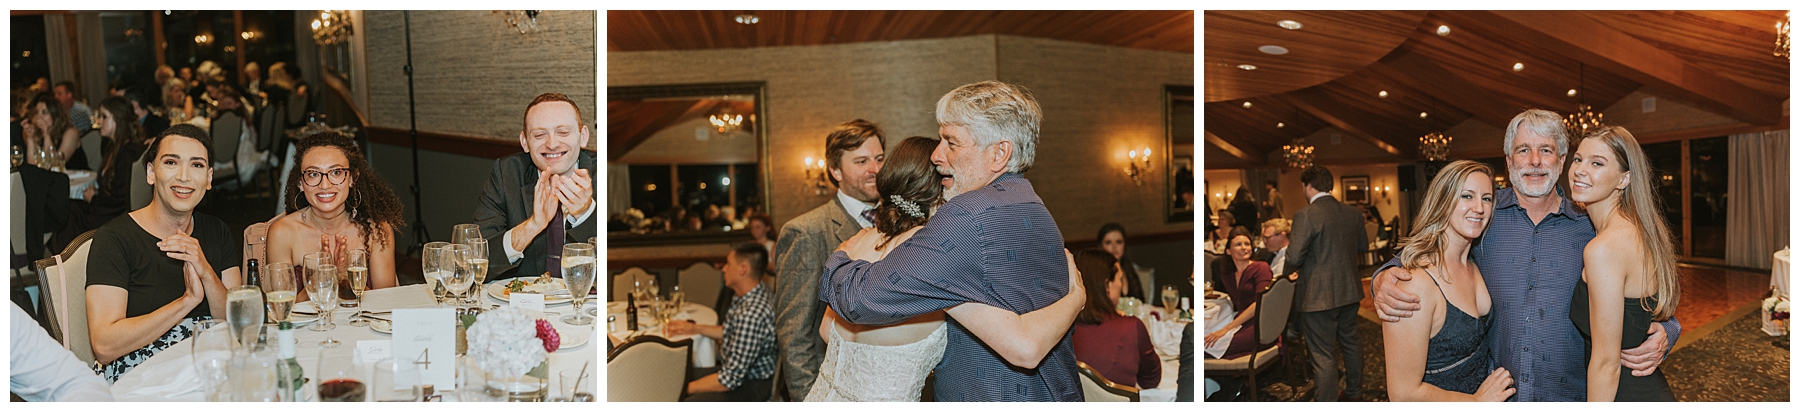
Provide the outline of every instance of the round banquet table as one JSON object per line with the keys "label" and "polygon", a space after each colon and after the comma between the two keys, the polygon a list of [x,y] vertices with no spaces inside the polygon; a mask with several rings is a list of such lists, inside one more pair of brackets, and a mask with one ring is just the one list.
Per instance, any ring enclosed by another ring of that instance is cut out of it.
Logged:
{"label": "round banquet table", "polygon": [[1139,318],[1143,322],[1151,338],[1155,352],[1159,355],[1161,366],[1162,378],[1157,387],[1140,389],[1139,393],[1141,402],[1174,402],[1178,388],[1180,344],[1183,331],[1190,322],[1180,321],[1177,316],[1165,312],[1162,307],[1145,305]]}
{"label": "round banquet table", "polygon": [[[609,302],[607,315],[616,317],[616,329],[609,332],[612,336],[624,340],[639,332],[645,334],[659,336],[671,341],[693,339],[698,334],[670,335],[664,334],[661,325],[646,328],[642,331],[633,331],[626,329],[625,302]],[[678,320],[689,320],[702,325],[720,325],[717,313],[712,308],[692,302],[683,302],[681,313],[674,318]],[[642,324],[647,322],[648,314],[640,313],[640,328],[645,328]],[[605,323],[605,319],[601,319],[599,323]]]}
{"label": "round banquet table", "polygon": [[1788,287],[1789,283],[1789,269],[1791,261],[1791,253],[1789,249],[1784,249],[1775,253],[1772,267],[1771,280],[1771,288],[1784,297],[1790,296]]}
{"label": "round banquet table", "polygon": [[1210,334],[1227,326],[1236,315],[1235,310],[1229,298],[1221,298],[1217,299],[1211,299],[1204,301],[1203,316],[1205,320],[1205,328],[1203,333]]}
{"label": "round banquet table", "polygon": [[[205,400],[191,361],[191,340],[185,340],[158,353],[121,377],[111,388],[116,401],[174,401],[195,402]],[[381,311],[399,308],[430,308],[436,306],[423,284],[368,291],[363,297],[363,307],[355,309],[339,308],[332,314],[337,327],[329,331],[331,337],[344,343],[332,350],[354,349],[358,340],[392,340],[392,335],[375,332],[368,327],[351,326],[349,317],[359,310]],[[548,398],[564,397],[560,392],[560,374],[565,371],[580,371],[585,364],[590,377],[596,376],[604,365],[596,362],[599,344],[594,343],[593,327],[604,322],[600,320],[585,326],[568,325],[559,318],[573,311],[571,304],[564,303],[545,306],[545,317],[551,321],[567,343],[577,333],[586,332],[587,342],[574,346],[566,346],[548,355],[549,383]],[[317,367],[322,349],[316,343],[325,339],[325,332],[315,332],[302,327],[295,327],[296,357],[309,381],[304,390],[308,401],[316,401]],[[361,364],[365,374],[365,383],[374,384],[373,364]],[[367,400],[372,401],[389,391],[371,390]],[[442,393],[441,401],[455,401],[457,397],[453,392]],[[505,306],[507,302],[488,296],[484,302]],[[587,387],[585,392],[599,394],[596,385]],[[588,382],[598,382],[597,378],[589,378]]]}
{"label": "round banquet table", "polygon": [[70,190],[70,200],[84,200],[83,192],[88,188],[94,187],[98,177],[96,171],[78,170],[64,170],[63,173],[69,176]]}

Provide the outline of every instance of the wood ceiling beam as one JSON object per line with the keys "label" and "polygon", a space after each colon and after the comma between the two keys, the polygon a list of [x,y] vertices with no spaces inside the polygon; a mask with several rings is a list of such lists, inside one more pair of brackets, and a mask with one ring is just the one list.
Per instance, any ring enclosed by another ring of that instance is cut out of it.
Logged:
{"label": "wood ceiling beam", "polygon": [[1335,100],[1314,88],[1291,92],[1294,98],[1289,100],[1299,109],[1349,134],[1393,155],[1405,158],[1417,157],[1410,150],[1404,151],[1390,142],[1386,141],[1343,118],[1314,104],[1313,101],[1335,102]]}
{"label": "wood ceiling beam", "polygon": [[1469,23],[1486,25],[1495,33],[1507,33],[1529,43],[1576,59],[1643,84],[1652,86],[1672,97],[1688,101],[1705,109],[1752,124],[1765,125],[1779,123],[1782,117],[1780,100],[1703,68],[1656,46],[1579,14],[1565,11],[1467,11]]}
{"label": "wood ceiling beam", "polygon": [[1383,61],[1370,66],[1371,73],[1427,94],[1438,100],[1470,113],[1478,120],[1496,126],[1504,127],[1520,110],[1508,106],[1505,99],[1486,88],[1479,86],[1431,61],[1424,56],[1400,49]]}
{"label": "wood ceiling beam", "polygon": [[1224,151],[1240,159],[1254,163],[1262,163],[1266,162],[1266,155],[1261,157],[1255,155],[1243,149],[1210,131],[1205,132],[1207,142]]}

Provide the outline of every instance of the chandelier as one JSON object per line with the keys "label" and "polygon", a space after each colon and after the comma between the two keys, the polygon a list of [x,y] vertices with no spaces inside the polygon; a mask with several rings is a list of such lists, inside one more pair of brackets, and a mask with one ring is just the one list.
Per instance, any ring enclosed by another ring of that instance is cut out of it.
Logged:
{"label": "chandelier", "polygon": [[740,114],[732,114],[728,112],[724,112],[709,116],[709,121],[714,127],[716,131],[722,134],[728,134],[742,130],[743,124],[744,116]]}
{"label": "chandelier", "polygon": [[1305,145],[1303,139],[1294,139],[1292,145],[1284,145],[1282,148],[1285,160],[1288,166],[1296,169],[1304,169],[1311,166],[1313,161],[1313,153],[1315,148],[1309,145]]}
{"label": "chandelier", "polygon": [[1564,123],[1570,135],[1575,138],[1584,137],[1588,131],[1598,129],[1603,123],[1603,113],[1594,112],[1591,107],[1585,103],[1585,92],[1584,88],[1585,64],[1580,65],[1578,88],[1581,102],[1576,111],[1565,116]]}
{"label": "chandelier", "polygon": [[355,34],[347,12],[342,10],[326,10],[320,12],[319,18],[312,20],[311,25],[314,40],[317,45],[330,45],[348,41],[350,36]]}
{"label": "chandelier", "polygon": [[1777,24],[1778,35],[1775,41],[1776,43],[1773,55],[1777,57],[1790,58],[1791,36],[1790,38],[1791,23],[1789,19],[1789,14],[1784,14],[1784,19]]}
{"label": "chandelier", "polygon": [[1420,152],[1425,156],[1428,161],[1444,161],[1448,159],[1450,144],[1453,139],[1453,137],[1437,132],[1431,132],[1419,138],[1420,144]]}

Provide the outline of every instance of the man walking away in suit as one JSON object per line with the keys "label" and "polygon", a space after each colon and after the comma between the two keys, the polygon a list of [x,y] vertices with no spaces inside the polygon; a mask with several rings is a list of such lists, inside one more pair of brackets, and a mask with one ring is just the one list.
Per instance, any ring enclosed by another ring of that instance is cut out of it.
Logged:
{"label": "man walking away in suit", "polygon": [[597,155],[586,147],[592,137],[574,100],[560,93],[545,93],[534,99],[525,110],[524,129],[518,137],[524,152],[508,155],[496,160],[473,216],[489,245],[491,261],[489,279],[538,276],[547,272],[559,278],[563,245],[596,236],[598,224],[595,215],[596,193],[594,189]]}
{"label": "man walking away in suit", "polygon": [[[1363,365],[1361,341],[1356,326],[1358,304],[1362,296],[1357,265],[1358,254],[1367,248],[1368,239],[1361,226],[1361,212],[1355,207],[1343,204],[1329,194],[1335,181],[1330,171],[1314,164],[1300,175],[1309,204],[1295,214],[1284,270],[1287,274],[1297,274],[1296,299],[1300,330],[1306,335],[1315,379],[1315,401],[1360,401]],[[1340,396],[1338,386],[1340,353],[1344,364],[1345,388]]]}
{"label": "man walking away in suit", "polygon": [[786,388],[788,398],[803,398],[808,394],[822,362],[827,347],[818,332],[825,307],[819,300],[817,292],[825,262],[839,245],[873,224],[863,213],[872,210],[879,197],[875,184],[875,178],[885,159],[885,138],[878,126],[863,119],[857,119],[839,125],[826,139],[826,160],[830,181],[838,187],[832,200],[787,222],[782,228],[775,251],[778,278],[775,303],[777,337],[781,356],[778,388]]}

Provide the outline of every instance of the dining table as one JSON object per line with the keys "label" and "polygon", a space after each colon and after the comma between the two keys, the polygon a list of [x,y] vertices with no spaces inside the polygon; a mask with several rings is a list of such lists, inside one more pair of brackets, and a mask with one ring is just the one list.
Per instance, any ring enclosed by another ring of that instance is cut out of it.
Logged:
{"label": "dining table", "polygon": [[[366,326],[350,326],[351,317],[362,311],[378,312],[396,309],[446,307],[436,303],[424,284],[369,290],[362,296],[360,308],[338,308],[330,315],[337,327],[325,332],[314,331],[299,325],[295,326],[295,356],[307,380],[303,393],[308,401],[316,401],[318,363],[324,350],[318,343],[328,334],[343,344],[331,350],[355,349],[359,341],[392,340],[392,335],[377,330],[384,322],[372,321]],[[205,397],[192,358],[192,339],[187,339],[159,352],[122,376],[110,387],[116,401],[169,401],[186,402],[203,401]],[[581,372],[584,368],[588,375],[578,393],[598,394],[596,377],[603,365],[597,362],[599,343],[594,343],[595,329],[604,320],[596,320],[587,325],[571,325],[560,318],[575,311],[567,299],[557,303],[546,304],[543,314],[561,336],[562,346],[547,355],[549,399],[565,398],[559,380],[564,372]],[[380,382],[374,363],[357,363],[366,384]],[[391,400],[390,390],[371,390],[366,401]],[[488,305],[509,305],[507,301],[485,293],[481,301]],[[439,401],[456,401],[455,388],[437,388],[439,392],[452,391],[438,398]],[[296,311],[310,309],[310,302],[294,306]],[[586,301],[595,301],[591,295]]]}
{"label": "dining table", "polygon": [[1785,248],[1774,254],[1771,273],[1771,289],[1783,297],[1789,297],[1789,270],[1791,262],[1791,250]]}
{"label": "dining table", "polygon": [[73,170],[65,169],[61,172],[69,177],[70,197],[73,200],[85,200],[82,192],[91,187],[95,187],[98,173],[88,170]]}
{"label": "dining table", "polygon": [[[657,336],[673,342],[688,340],[694,340],[694,349],[690,357],[696,367],[710,367],[717,364],[717,348],[719,343],[697,334],[688,334],[670,335],[665,332],[662,325],[652,323],[647,305],[640,305],[639,328],[635,330],[628,328],[626,302],[608,302],[607,315],[612,321],[600,320],[609,331],[610,336],[624,342],[642,336]],[[688,320],[700,325],[720,325],[716,310],[707,306],[692,302],[683,302],[680,309],[670,320]]]}
{"label": "dining table", "polygon": [[1182,334],[1190,321],[1180,320],[1178,314],[1166,310],[1160,306],[1145,305],[1140,307],[1138,317],[1144,324],[1160,361],[1162,378],[1157,387],[1139,389],[1140,402],[1173,402],[1179,390],[1179,360]]}

